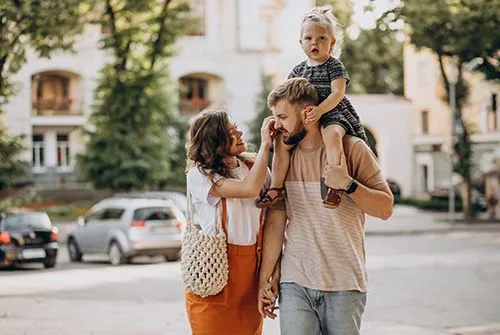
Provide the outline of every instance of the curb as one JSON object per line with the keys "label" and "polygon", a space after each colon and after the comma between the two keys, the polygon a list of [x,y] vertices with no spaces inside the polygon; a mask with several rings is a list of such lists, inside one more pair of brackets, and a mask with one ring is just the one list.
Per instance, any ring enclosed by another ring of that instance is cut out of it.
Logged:
{"label": "curb", "polygon": [[452,227],[441,228],[437,228],[424,230],[420,229],[398,230],[376,231],[365,231],[365,236],[389,236],[412,235],[419,235],[442,234],[446,234],[452,232],[464,232],[464,231],[473,233],[478,232],[485,232],[496,231],[500,232],[500,224],[496,224],[492,225],[482,226],[478,224],[469,224],[466,226]]}

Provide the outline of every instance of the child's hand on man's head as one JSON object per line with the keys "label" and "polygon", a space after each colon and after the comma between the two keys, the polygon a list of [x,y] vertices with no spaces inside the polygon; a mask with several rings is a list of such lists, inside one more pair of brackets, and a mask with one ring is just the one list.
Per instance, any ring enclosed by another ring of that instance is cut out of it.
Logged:
{"label": "child's hand on man's head", "polygon": [[306,122],[309,123],[313,123],[318,122],[321,117],[323,113],[321,109],[316,106],[315,106],[306,111]]}

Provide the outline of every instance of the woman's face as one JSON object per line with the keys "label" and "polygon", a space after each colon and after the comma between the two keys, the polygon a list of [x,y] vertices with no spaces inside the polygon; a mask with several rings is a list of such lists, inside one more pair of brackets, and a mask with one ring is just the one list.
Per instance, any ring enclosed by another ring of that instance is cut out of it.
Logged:
{"label": "woman's face", "polygon": [[228,132],[230,136],[230,144],[229,151],[230,155],[235,156],[239,155],[247,150],[247,146],[242,136],[243,136],[243,131],[239,130],[236,124],[230,121],[230,122],[228,126]]}

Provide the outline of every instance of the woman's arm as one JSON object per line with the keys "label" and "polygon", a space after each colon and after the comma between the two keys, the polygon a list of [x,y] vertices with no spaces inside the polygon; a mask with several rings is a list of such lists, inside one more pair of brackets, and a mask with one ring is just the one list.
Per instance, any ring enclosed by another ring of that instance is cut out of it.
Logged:
{"label": "woman's arm", "polygon": [[255,161],[249,173],[245,178],[241,180],[233,178],[224,178],[215,183],[211,189],[210,194],[218,197],[239,198],[247,198],[256,197],[259,193],[264,185],[267,171],[269,152],[272,143],[271,134],[274,128],[274,120],[271,116],[264,120],[261,130],[262,143],[259,150]]}

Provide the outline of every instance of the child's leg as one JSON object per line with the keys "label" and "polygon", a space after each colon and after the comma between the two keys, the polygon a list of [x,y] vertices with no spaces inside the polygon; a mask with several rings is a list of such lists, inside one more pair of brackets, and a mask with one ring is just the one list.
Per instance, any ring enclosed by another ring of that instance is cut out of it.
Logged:
{"label": "child's leg", "polygon": [[256,203],[257,207],[262,208],[268,207],[272,205],[283,197],[284,189],[284,185],[290,161],[290,154],[289,150],[291,146],[284,144],[280,137],[275,140],[275,141],[272,165],[272,171],[270,187],[268,188],[267,193],[262,194]]}
{"label": "child's leg", "polygon": [[[325,144],[327,157],[327,165],[332,166],[340,164],[341,158],[344,153],[342,139],[346,132],[344,128],[337,124],[332,124],[328,126],[321,129],[322,135],[323,140]],[[341,201],[341,194],[342,190],[336,190],[329,187],[324,199],[323,200],[323,205],[328,208],[337,208]]]}
{"label": "child's leg", "polygon": [[344,128],[337,124],[333,124],[328,126],[321,129],[322,137],[326,147],[327,159],[328,165],[332,166],[340,164],[340,160],[342,155],[344,155],[343,146],[342,140],[346,132]]}

